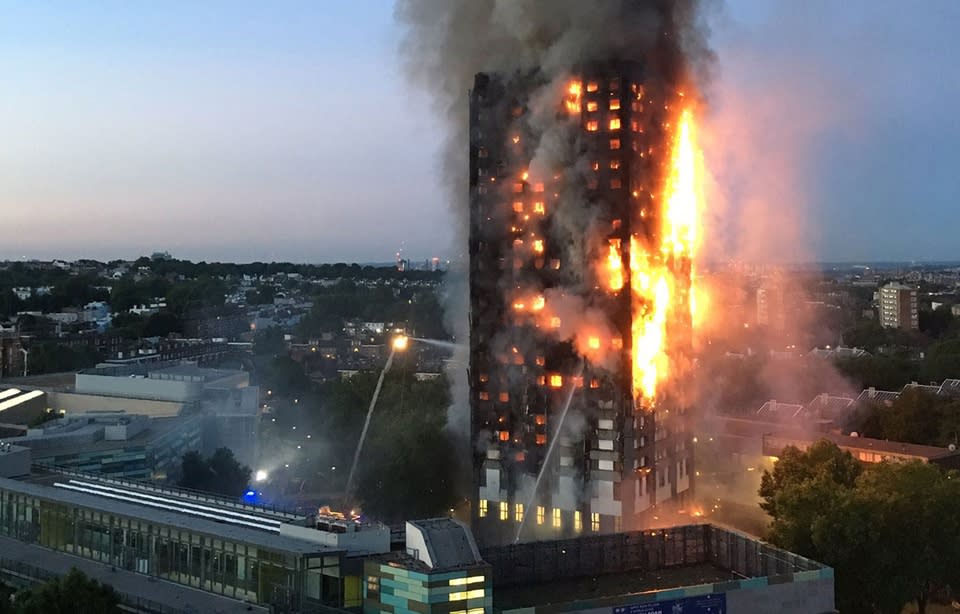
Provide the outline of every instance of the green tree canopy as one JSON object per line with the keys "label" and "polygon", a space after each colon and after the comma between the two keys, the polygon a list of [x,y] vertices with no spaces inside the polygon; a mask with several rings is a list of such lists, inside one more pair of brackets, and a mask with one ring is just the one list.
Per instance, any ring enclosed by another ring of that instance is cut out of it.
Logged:
{"label": "green tree canopy", "polygon": [[771,472],[764,472],[760,493],[764,500],[761,506],[773,516],[769,539],[776,544],[834,567],[839,611],[857,614],[899,614],[906,603],[915,602],[920,613],[924,614],[932,592],[960,585],[960,517],[955,513],[960,500],[960,474],[942,471],[937,465],[918,463],[883,463],[864,469],[832,444],[821,440],[805,453],[789,447]]}
{"label": "green tree canopy", "polygon": [[249,486],[251,474],[250,468],[239,463],[230,449],[226,448],[218,448],[211,457],[205,459],[196,451],[187,452],[182,458],[178,485],[185,488],[210,492],[233,498],[240,497]]}
{"label": "green tree canopy", "polygon": [[66,575],[35,586],[20,590],[15,594],[12,611],[18,614],[105,614],[120,613],[119,596],[112,587],[90,578],[76,568],[72,568]]}

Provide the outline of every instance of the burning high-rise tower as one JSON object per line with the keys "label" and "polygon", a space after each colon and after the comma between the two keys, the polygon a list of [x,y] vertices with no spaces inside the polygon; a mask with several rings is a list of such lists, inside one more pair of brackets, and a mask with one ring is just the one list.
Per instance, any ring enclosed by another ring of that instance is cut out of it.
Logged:
{"label": "burning high-rise tower", "polygon": [[692,114],[680,89],[651,86],[640,62],[587,63],[574,70],[561,91],[538,82],[537,74],[477,75],[471,96],[470,133],[470,376],[473,436],[477,444],[475,520],[482,539],[497,540],[549,533],[608,532],[637,526],[655,505],[680,498],[690,490],[692,457],[679,376],[686,366],[694,308],[692,258],[697,239],[696,159]]}
{"label": "burning high-rise tower", "polygon": [[[709,56],[696,0],[397,0],[397,15],[408,27],[403,46],[411,76],[427,89],[448,119],[444,168],[458,221],[453,227],[457,247],[469,246],[469,284],[458,285],[457,261],[448,277],[447,312],[458,338],[470,337],[468,383],[454,377],[450,424],[459,433],[469,424],[474,458],[473,515],[481,540],[490,541],[633,528],[691,490],[690,439],[685,428],[691,337],[695,316],[693,255],[699,240],[695,118],[702,64]],[[462,199],[469,182],[469,205]]]}

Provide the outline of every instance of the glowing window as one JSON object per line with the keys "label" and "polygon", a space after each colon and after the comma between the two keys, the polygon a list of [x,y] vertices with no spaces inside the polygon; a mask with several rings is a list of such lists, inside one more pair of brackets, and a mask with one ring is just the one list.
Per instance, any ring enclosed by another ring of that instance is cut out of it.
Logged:
{"label": "glowing window", "polygon": [[635,120],[631,120],[631,131],[636,132],[640,132],[640,126],[639,121]]}
{"label": "glowing window", "polygon": [[622,349],[623,347],[623,343],[622,338],[618,337],[614,337],[611,341],[611,345],[616,349]]}
{"label": "glowing window", "polygon": [[545,385],[545,376],[542,376],[542,375],[537,378],[537,384],[541,386]]}
{"label": "glowing window", "polygon": [[538,239],[533,241],[533,248],[536,253],[542,253],[544,250],[544,244],[543,240]]}
{"label": "glowing window", "polygon": [[513,204],[513,208],[514,212],[521,213],[522,213],[524,209],[524,205],[522,201],[514,201]]}
{"label": "glowing window", "polygon": [[463,591],[450,593],[449,598],[449,602],[481,598],[485,596],[485,589],[474,589],[476,590]]}
{"label": "glowing window", "polygon": [[546,443],[546,435],[544,434],[536,434],[535,437],[535,441],[536,445],[545,445]]}
{"label": "glowing window", "polygon": [[472,608],[468,610],[466,614],[484,614],[485,611],[484,608]]}
{"label": "glowing window", "polygon": [[587,111],[590,112],[596,112],[598,109],[598,103],[595,101],[588,101],[587,104]]}
{"label": "glowing window", "polygon": [[614,117],[609,120],[609,129],[612,131],[621,130],[621,122],[620,118]]}
{"label": "glowing window", "polygon": [[560,268],[560,260],[558,259],[552,259],[551,262],[551,268],[555,270],[559,270]]}
{"label": "glowing window", "polygon": [[591,531],[595,532],[599,532],[600,528],[600,514],[595,512],[591,514]]}
{"label": "glowing window", "polygon": [[546,424],[546,416],[542,414],[537,414],[535,417],[535,424],[541,426]]}
{"label": "glowing window", "polygon": [[545,506],[537,506],[536,511],[537,525],[543,525],[545,521]]}
{"label": "glowing window", "polygon": [[479,379],[480,383],[485,383],[489,381],[489,375],[487,374],[480,374]]}
{"label": "glowing window", "polygon": [[534,212],[538,214],[543,214],[545,213],[545,209],[544,204],[542,201],[538,201],[534,203]]}
{"label": "glowing window", "polygon": [[509,504],[506,502],[500,502],[499,512],[499,516],[500,520],[505,521],[509,519]]}
{"label": "glowing window", "polygon": [[614,110],[618,110],[621,108],[621,104],[619,98],[612,98],[609,102],[609,110],[614,111]]}
{"label": "glowing window", "polygon": [[510,440],[510,435],[509,431],[499,431],[499,440],[503,442],[506,442]]}
{"label": "glowing window", "polygon": [[588,82],[587,87],[587,92],[594,92],[598,91],[599,87],[597,82]]}
{"label": "glowing window", "polygon": [[619,150],[621,147],[621,140],[619,139],[611,139],[610,142],[610,149],[613,150]]}
{"label": "glowing window", "polygon": [[622,187],[622,181],[620,178],[616,177],[610,180],[610,188],[615,190],[617,189],[621,189]]}
{"label": "glowing window", "polygon": [[561,328],[561,319],[558,317],[552,317],[550,323],[552,328],[557,329]]}
{"label": "glowing window", "polygon": [[563,379],[561,375],[557,374],[551,374],[550,377],[550,383],[551,387],[558,388],[562,387],[563,383]]}
{"label": "glowing window", "polygon": [[524,509],[524,505],[521,503],[516,503],[514,512],[515,514],[515,521],[519,523],[523,521]]}
{"label": "glowing window", "polygon": [[480,391],[478,395],[480,401],[488,401],[490,397],[489,396],[489,392],[485,391]]}
{"label": "glowing window", "polygon": [[588,120],[585,127],[588,132],[594,132],[598,131],[599,127],[599,122],[596,120]]}
{"label": "glowing window", "polygon": [[507,392],[500,392],[498,396],[499,401],[503,403],[505,403],[509,401],[509,393]]}
{"label": "glowing window", "polygon": [[[479,504],[478,511],[479,517],[483,518],[487,516],[488,512],[488,501],[485,499],[480,499]],[[451,586],[453,582],[451,579]]]}
{"label": "glowing window", "polygon": [[535,183],[534,186],[534,192],[539,193],[545,192],[544,191],[544,185],[541,181],[541,183]]}
{"label": "glowing window", "polygon": [[552,527],[558,529],[562,527],[561,510],[557,508],[552,510]]}
{"label": "glowing window", "polygon": [[595,378],[592,378],[590,382],[590,388],[595,389],[599,388],[600,384],[599,379]]}
{"label": "glowing window", "polygon": [[522,193],[523,191],[523,182],[513,183],[513,192],[516,193]]}
{"label": "glowing window", "polygon": [[600,165],[599,161],[594,161],[593,163],[592,161],[591,167],[593,171],[598,171],[600,166]]}
{"label": "glowing window", "polygon": [[537,356],[535,361],[538,366],[544,366],[545,362],[545,358],[541,355]]}
{"label": "glowing window", "polygon": [[574,512],[574,531],[578,532],[582,531],[582,513],[578,510]]}
{"label": "glowing window", "polygon": [[471,584],[481,583],[485,580],[484,576],[473,576],[469,577],[454,578],[449,580],[449,586],[463,586]]}
{"label": "glowing window", "polygon": [[619,170],[621,166],[621,163],[619,159],[611,159],[609,163],[609,168],[612,170]]}

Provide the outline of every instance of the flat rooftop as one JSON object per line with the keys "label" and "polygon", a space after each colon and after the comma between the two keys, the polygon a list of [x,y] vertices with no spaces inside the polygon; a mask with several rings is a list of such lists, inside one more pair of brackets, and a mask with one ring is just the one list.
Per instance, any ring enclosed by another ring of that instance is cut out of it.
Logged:
{"label": "flat rooftop", "polygon": [[496,611],[598,599],[643,593],[682,586],[693,586],[742,579],[740,575],[709,563],[647,571],[634,571],[585,577],[572,580],[568,579],[509,587],[497,587],[494,591],[494,607]]}
{"label": "flat rooftop", "polygon": [[[42,447],[37,447],[33,452],[34,458],[41,459],[45,457],[66,454],[81,454],[93,452],[114,450],[120,448],[139,446],[144,446],[182,426],[194,418],[190,416],[168,416],[162,417],[150,418],[147,427],[133,436],[123,440],[108,440],[104,439],[87,443],[73,443],[68,439],[63,439],[62,443],[52,441]],[[43,436],[32,437],[26,436],[19,438],[7,438],[9,443],[28,445],[29,440],[42,440]],[[92,424],[81,428],[93,429],[98,427],[103,428],[104,424]],[[63,431],[64,435],[80,431]],[[124,417],[124,413],[117,416]]]}

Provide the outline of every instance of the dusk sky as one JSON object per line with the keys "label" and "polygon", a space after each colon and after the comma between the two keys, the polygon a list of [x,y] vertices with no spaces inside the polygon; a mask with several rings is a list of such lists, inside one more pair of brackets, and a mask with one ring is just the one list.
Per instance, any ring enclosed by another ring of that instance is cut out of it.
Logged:
{"label": "dusk sky", "polygon": [[[404,83],[397,53],[400,31],[393,19],[392,0],[273,2],[16,2],[0,0],[0,205],[4,230],[0,258],[132,258],[163,249],[183,258],[214,260],[386,261],[400,248],[413,259],[449,254],[450,209],[437,174],[442,122],[432,116],[429,101]],[[716,180],[732,185],[725,210],[734,215],[741,199],[802,212],[802,242],[809,257],[825,260],[959,259],[960,121],[957,117],[960,1],[938,0],[910,3],[881,0],[731,0],[713,14],[713,42],[718,60],[709,94],[717,126],[739,126],[744,143],[719,147],[728,158]],[[757,223],[776,223],[773,213]],[[744,109],[754,99],[758,112]]]}

